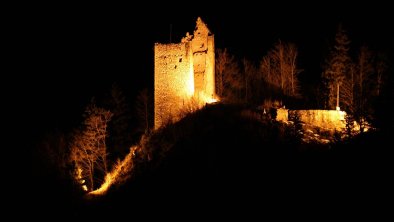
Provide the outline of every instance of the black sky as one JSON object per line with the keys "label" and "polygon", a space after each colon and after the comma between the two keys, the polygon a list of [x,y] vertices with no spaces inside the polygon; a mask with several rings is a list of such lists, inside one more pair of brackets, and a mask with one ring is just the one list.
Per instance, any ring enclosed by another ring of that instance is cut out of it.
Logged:
{"label": "black sky", "polygon": [[152,3],[151,8],[129,5],[59,5],[35,11],[30,19],[26,20],[29,50],[26,56],[33,61],[28,73],[23,74],[22,82],[24,102],[27,106],[35,108],[32,114],[33,123],[43,130],[72,127],[77,124],[85,106],[92,96],[98,96],[109,91],[111,84],[116,81],[125,89],[131,103],[137,91],[146,87],[151,88],[153,84],[153,43],[158,42],[169,42],[170,24],[172,28],[172,41],[177,41],[188,32],[193,33],[197,16],[201,16],[215,35],[215,45],[220,48],[226,47],[240,58],[245,56],[257,62],[273,45],[278,39],[293,42],[299,47],[299,67],[305,70],[301,77],[305,80],[314,82],[319,78],[321,64],[334,38],[337,25],[342,22],[352,41],[353,54],[363,42],[373,49],[385,52],[392,58],[394,49],[390,7],[374,2],[346,5],[332,1],[326,3],[322,2],[305,5],[282,3],[265,3],[242,5],[231,4],[206,10],[204,5],[185,5],[179,10],[177,5],[168,5],[164,7]]}

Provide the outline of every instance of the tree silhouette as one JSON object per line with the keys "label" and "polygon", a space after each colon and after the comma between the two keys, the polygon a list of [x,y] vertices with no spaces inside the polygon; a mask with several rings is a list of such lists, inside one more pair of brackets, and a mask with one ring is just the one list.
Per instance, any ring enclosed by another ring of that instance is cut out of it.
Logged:
{"label": "tree silhouette", "polygon": [[342,27],[343,26],[339,24],[335,39],[335,44],[329,55],[323,68],[322,77],[326,92],[325,94],[326,100],[325,108],[332,109],[339,106],[339,100],[341,92],[340,88],[349,71],[351,60],[348,54],[350,42],[347,35],[345,31]]}
{"label": "tree silhouette", "polygon": [[138,120],[140,127],[145,134],[149,132],[152,124],[151,123],[151,114],[150,116],[151,110],[151,102],[148,90],[146,89],[142,89],[144,90],[140,91],[137,97],[136,102],[136,111]]}
{"label": "tree silhouette", "polygon": [[382,53],[378,53],[376,57],[375,69],[376,71],[376,85],[375,94],[378,98],[380,96],[382,87],[385,79],[384,76],[386,72],[388,69],[387,61],[386,60],[387,58]]}
{"label": "tree silhouette", "polygon": [[257,73],[258,73],[257,69],[253,63],[245,58],[242,61],[244,77],[244,87],[243,87],[245,91],[245,103],[249,103],[250,102],[250,98],[253,98],[255,94],[257,94],[258,91],[257,90],[253,90],[254,86],[253,82],[257,80]]}
{"label": "tree silhouette", "polygon": [[278,41],[275,45],[274,48],[263,57],[260,63],[260,71],[265,81],[269,84],[281,90],[283,95],[293,96],[294,97],[299,95],[299,83],[297,75],[302,71],[297,68],[297,63],[298,51],[296,45],[292,43],[283,43],[282,41]]}
{"label": "tree silhouette", "polygon": [[131,110],[126,97],[123,92],[122,88],[117,84],[113,84],[110,92],[110,96],[108,100],[109,109],[114,113],[109,124],[109,133],[111,136],[108,141],[110,150],[111,148],[111,157],[114,158],[122,157],[129,152],[129,148],[131,144],[131,127],[132,117]]}
{"label": "tree silhouette", "polygon": [[360,132],[363,132],[365,127],[365,121],[367,117],[371,112],[369,109],[371,106],[367,104],[371,101],[373,93],[372,82],[372,76],[374,72],[373,61],[373,57],[372,53],[366,46],[362,46],[359,53],[357,61],[357,72],[356,70],[357,76],[357,98],[355,104],[356,104],[355,113],[355,117],[358,122],[360,126]]}
{"label": "tree silhouette", "polygon": [[217,49],[216,54],[215,66],[217,94],[220,97],[228,100],[229,101],[237,101],[242,98],[240,98],[242,88],[245,84],[242,84],[242,77],[240,72],[240,68],[238,62],[232,54],[228,53],[227,49],[221,50],[223,49]]}
{"label": "tree silhouette", "polygon": [[349,71],[347,77],[343,82],[341,86],[341,92],[340,97],[342,105],[342,109],[346,111],[350,114],[353,115],[356,108],[354,104],[355,104],[356,93],[355,93],[357,77],[357,65],[352,63],[350,64],[349,65]]}

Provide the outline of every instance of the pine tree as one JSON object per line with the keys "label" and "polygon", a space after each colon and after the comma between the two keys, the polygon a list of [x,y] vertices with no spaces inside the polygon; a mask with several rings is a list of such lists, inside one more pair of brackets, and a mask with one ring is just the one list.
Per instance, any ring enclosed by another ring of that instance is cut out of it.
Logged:
{"label": "pine tree", "polygon": [[342,97],[341,86],[349,74],[348,74],[351,62],[351,59],[348,54],[350,42],[346,33],[340,24],[336,34],[334,47],[330,53],[323,70],[322,76],[326,92],[326,103],[325,108],[332,109],[340,106],[339,98]]}
{"label": "pine tree", "polygon": [[362,46],[359,53],[357,61],[357,70],[356,75],[357,79],[356,90],[356,95],[357,95],[355,103],[355,117],[360,126],[360,132],[363,132],[366,124],[365,120],[370,118],[370,114],[372,113],[371,106],[373,95],[374,89],[373,78],[372,78],[375,71],[374,68],[373,54],[366,46]]}

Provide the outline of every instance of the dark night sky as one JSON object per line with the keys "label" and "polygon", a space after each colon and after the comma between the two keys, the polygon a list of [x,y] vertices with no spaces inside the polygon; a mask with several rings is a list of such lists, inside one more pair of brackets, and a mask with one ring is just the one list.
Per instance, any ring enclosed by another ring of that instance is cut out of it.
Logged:
{"label": "dark night sky", "polygon": [[92,97],[108,92],[112,83],[116,81],[127,90],[128,97],[132,100],[136,92],[145,87],[151,87],[153,79],[153,42],[169,42],[170,24],[172,24],[172,41],[178,41],[187,32],[193,33],[197,16],[201,16],[215,35],[215,47],[227,47],[239,57],[245,56],[256,61],[266,53],[278,39],[296,43],[299,48],[299,66],[305,70],[301,77],[305,80],[317,80],[320,75],[320,66],[333,40],[338,23],[342,22],[352,41],[352,50],[356,50],[364,42],[373,49],[387,52],[393,58],[393,40],[390,7],[376,3],[365,5],[347,6],[331,1],[326,4],[321,2],[306,6],[283,3],[265,6],[253,5],[231,5],[204,11],[205,3],[192,10],[190,14],[185,13],[193,6],[184,6],[181,14],[175,14],[175,7],[167,12],[159,5],[153,5],[154,10],[161,10],[161,14],[135,6],[77,5],[67,6],[59,5],[53,6],[51,10],[42,9],[33,14],[33,18],[27,21],[30,50],[26,56],[32,60],[31,72],[24,74],[22,85],[24,89],[22,93],[26,105],[34,109],[31,113],[33,125],[45,131],[55,128],[67,128],[79,123],[83,108]]}

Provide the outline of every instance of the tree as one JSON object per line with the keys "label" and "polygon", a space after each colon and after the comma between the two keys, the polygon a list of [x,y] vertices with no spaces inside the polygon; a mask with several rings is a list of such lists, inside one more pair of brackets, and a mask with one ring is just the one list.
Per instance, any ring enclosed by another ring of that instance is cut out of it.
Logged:
{"label": "tree", "polygon": [[151,105],[149,93],[147,89],[142,89],[144,90],[140,91],[137,97],[136,104],[136,109],[137,115],[140,125],[146,135],[149,131],[151,126],[150,122],[151,116],[150,118],[151,109]]}
{"label": "tree", "polygon": [[71,143],[70,152],[70,161],[74,164],[75,168],[76,179],[81,180],[84,178],[88,178],[88,190],[92,191],[94,188],[96,172],[106,175],[108,169],[107,164],[107,149],[106,145],[107,129],[108,124],[113,114],[105,109],[96,107],[93,101],[85,110],[85,118],[82,129],[75,132]]}
{"label": "tree", "polygon": [[344,29],[339,24],[335,39],[335,44],[329,55],[323,68],[322,77],[324,84],[326,92],[326,108],[333,109],[340,106],[339,100],[341,92],[340,88],[349,70],[349,64],[352,62],[348,54],[350,42]]}
{"label": "tree", "polygon": [[109,124],[109,133],[111,136],[108,141],[109,149],[111,149],[111,158],[115,158],[122,157],[128,153],[132,141],[131,136],[131,130],[132,116],[129,104],[128,105],[127,99],[123,92],[121,88],[118,84],[113,84],[110,93],[109,97],[107,101],[109,109],[113,111],[113,115]]}
{"label": "tree", "polygon": [[219,97],[226,99],[233,102],[239,100],[241,92],[243,86],[242,81],[242,77],[240,74],[240,70],[238,62],[232,54],[228,53],[227,49],[222,50],[217,48],[215,64],[216,81],[217,93]]}
{"label": "tree", "polygon": [[374,113],[373,118],[371,122],[376,127],[387,130],[390,132],[393,130],[394,122],[394,116],[392,113],[391,109],[394,99],[394,92],[393,88],[394,84],[394,77],[392,73],[394,69],[388,65],[393,64],[389,59],[388,55],[381,52],[376,54],[375,59],[375,73],[372,78],[374,83],[372,85],[376,87],[374,90],[374,96],[373,101],[374,107],[373,111]]}
{"label": "tree", "polygon": [[245,103],[249,103],[251,97],[252,99],[256,93],[257,90],[254,90],[254,86],[253,82],[257,80],[257,73],[258,73],[255,66],[251,61],[244,58],[242,62],[243,65],[244,79],[245,84],[243,88],[245,89]]}
{"label": "tree", "polygon": [[350,64],[349,67],[348,77],[343,81],[341,88],[341,98],[343,109],[347,111],[348,114],[354,115],[355,108],[355,104],[354,106],[356,96],[355,92],[357,76],[356,73],[357,66],[354,64]]}
{"label": "tree", "polygon": [[268,91],[268,84],[264,84],[271,82],[271,78],[272,74],[271,69],[271,60],[270,56],[266,55],[261,59],[259,69],[259,75],[258,75],[260,80],[258,85],[257,88],[260,93],[259,94],[264,97],[267,97],[266,93],[264,93]]}
{"label": "tree", "polygon": [[263,57],[260,63],[260,71],[262,74],[265,81],[272,86],[277,88],[281,90],[282,94],[295,97],[299,95],[299,87],[298,74],[302,71],[297,68],[297,63],[298,51],[296,45],[292,43],[283,43],[282,41],[278,41],[273,48],[267,55]]}
{"label": "tree", "polygon": [[291,43],[287,43],[287,57],[286,55],[287,63],[287,75],[289,79],[290,77],[289,83],[290,81],[290,90],[289,94],[292,96],[298,96],[299,92],[299,82],[297,76],[301,71],[302,70],[297,69],[297,64],[298,50],[295,44]]}
{"label": "tree", "polygon": [[281,90],[284,91],[285,91],[285,82],[286,78],[285,67],[286,66],[285,61],[285,48],[281,41],[279,41],[274,47],[274,48],[271,55],[273,56],[274,63],[276,66],[276,76],[279,80]]}
{"label": "tree", "polygon": [[270,54],[267,54],[267,55],[263,57],[260,63],[260,73],[262,73],[262,75],[266,82],[271,83],[274,85],[278,85],[274,83],[275,79],[273,76],[273,72],[272,57]]}
{"label": "tree", "polygon": [[222,49],[217,49],[216,56],[217,54],[216,62],[215,60],[215,64],[216,82],[216,90],[217,94],[221,97],[223,96],[224,80],[224,74],[229,63],[231,59],[231,58],[228,53],[226,47],[223,51]]}
{"label": "tree", "polygon": [[380,96],[382,87],[384,80],[384,75],[386,72],[388,68],[387,62],[386,61],[386,57],[382,54],[381,53],[376,56],[375,70],[376,76],[376,87],[375,94],[378,98]]}
{"label": "tree", "polygon": [[370,90],[367,88],[369,85],[371,77],[374,71],[373,64],[372,52],[365,46],[362,46],[358,57],[358,67],[357,71],[358,77],[358,84],[360,99],[365,97],[368,95],[366,95]]}
{"label": "tree", "polygon": [[[85,191],[91,190],[90,191],[94,190],[94,182],[95,164],[98,159],[98,155],[94,147],[89,142],[82,131],[76,131],[74,134],[73,139],[70,146],[70,160],[74,167],[74,174],[73,176],[76,181],[81,184]],[[85,178],[89,180],[85,184]]]}
{"label": "tree", "polygon": [[67,141],[68,141],[68,136],[60,130],[56,129],[56,130],[49,134],[45,134],[44,138],[38,146],[40,157],[46,161],[42,162],[46,164],[50,164],[45,167],[49,170],[55,170],[61,178],[66,178],[68,175],[68,153],[69,153]]}
{"label": "tree", "polygon": [[373,61],[373,57],[372,53],[366,46],[362,46],[360,50],[359,55],[357,61],[357,68],[356,75],[357,79],[356,96],[357,94],[355,105],[356,105],[355,110],[355,120],[359,123],[360,127],[360,132],[363,132],[365,127],[365,121],[366,119],[372,111],[368,108],[372,107],[367,103],[372,101],[373,90],[372,85],[372,77],[374,72]]}

